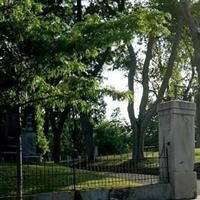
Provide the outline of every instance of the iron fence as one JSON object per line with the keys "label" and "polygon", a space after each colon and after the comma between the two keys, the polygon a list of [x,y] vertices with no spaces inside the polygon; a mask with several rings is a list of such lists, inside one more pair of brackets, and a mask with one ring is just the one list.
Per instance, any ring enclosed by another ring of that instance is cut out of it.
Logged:
{"label": "iron fence", "polygon": [[[23,163],[23,195],[28,195],[38,193],[58,191],[65,191],[84,190],[102,188],[116,188],[135,187],[143,185],[159,183],[160,180],[168,183],[168,173],[166,173],[168,168],[167,163],[167,154],[159,156],[157,149],[151,147],[145,150],[144,159],[135,163],[131,153],[118,155],[97,156],[93,161],[89,160],[84,156],[79,156],[75,158],[70,158],[57,164],[53,162],[32,162]],[[16,162],[0,162],[0,197],[7,196],[16,196],[17,192],[17,168]]]}

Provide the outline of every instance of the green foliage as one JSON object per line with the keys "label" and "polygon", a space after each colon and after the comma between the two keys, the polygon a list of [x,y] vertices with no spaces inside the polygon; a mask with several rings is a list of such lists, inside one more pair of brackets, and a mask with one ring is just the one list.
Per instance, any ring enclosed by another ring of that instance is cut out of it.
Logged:
{"label": "green foliage", "polygon": [[159,126],[158,121],[158,117],[153,117],[150,122],[148,127],[145,133],[144,147],[145,146],[153,146],[157,147],[158,145],[158,139],[159,129],[158,131]]}
{"label": "green foliage", "polygon": [[37,141],[38,153],[42,156],[49,151],[49,143],[47,139],[44,134],[44,111],[43,111],[41,106],[36,106],[35,109],[35,119],[36,127],[37,137]]}
{"label": "green foliage", "polygon": [[[106,21],[102,20],[97,14],[89,14],[85,16],[83,21],[75,24],[68,24],[60,15],[56,15],[53,11],[43,14],[48,5],[31,0],[19,1],[8,3],[2,2],[1,6],[0,25],[1,29],[0,46],[2,53],[0,61],[1,68],[0,73],[4,85],[9,80],[10,84],[1,88],[1,104],[8,103],[25,105],[37,102],[54,106],[63,107],[66,101],[78,110],[88,110],[88,102],[84,101],[82,96],[96,96],[99,86],[98,81],[95,77],[91,78],[84,75],[87,71],[87,66],[83,60],[86,59],[95,59],[100,51],[100,49],[104,49],[122,41],[127,42],[132,38],[133,34],[150,34],[160,35],[161,33],[168,34],[168,32],[161,22],[165,22],[169,18],[169,14],[164,14],[154,9],[142,8],[134,10],[132,13],[121,14],[117,14],[117,17]],[[70,9],[71,4],[66,4],[66,9]]]}
{"label": "green foliage", "polygon": [[125,130],[123,128],[116,124],[112,122],[107,121],[103,121],[103,122],[96,126],[94,131],[95,133],[95,143],[98,147],[99,151],[99,154],[105,155],[112,154],[116,154],[125,153],[129,151],[129,148],[126,140],[124,136],[124,134]]}
{"label": "green foliage", "polygon": [[[178,14],[175,12],[180,10],[176,1],[156,0],[146,1],[140,4],[135,1],[126,1],[127,10],[120,10],[120,1],[109,0],[109,4],[104,1],[91,1],[82,9],[83,13],[82,22],[77,22],[75,1],[65,1],[64,6],[61,1],[29,0],[17,1],[0,1],[0,8],[0,105],[10,104],[14,106],[19,105],[26,107],[28,105],[40,105],[36,110],[36,115],[38,138],[38,146],[42,155],[48,151],[48,143],[43,133],[44,119],[42,107],[48,107],[60,111],[67,106],[75,110],[76,120],[79,121],[79,114],[82,112],[89,113],[94,121],[98,122],[103,116],[104,105],[103,98],[104,95],[112,96],[114,100],[133,99],[133,92],[118,92],[111,88],[101,88],[100,86],[102,69],[104,64],[108,64],[114,68],[122,68],[127,70],[130,65],[130,59],[127,59],[128,52],[127,45],[133,44],[133,40],[138,39],[137,46],[140,42],[144,48],[147,43],[147,38],[152,36],[157,40],[153,54],[152,64],[150,65],[149,88],[153,92],[149,95],[149,99],[155,97],[162,81],[166,68],[171,47],[171,41],[173,36]],[[124,139],[122,133],[126,131],[122,125],[115,122],[104,122],[96,127],[96,137],[100,150],[103,154],[109,149],[103,146],[111,147],[113,153],[124,152],[128,147],[120,142]],[[177,83],[187,89],[187,85],[183,84],[182,75],[183,64],[188,63],[183,57],[188,57],[184,50],[177,61],[177,62],[168,91],[168,95],[171,99],[181,95],[184,90],[176,87]],[[142,64],[144,60],[145,52],[139,51],[136,54],[138,63],[135,80],[141,83]],[[70,139],[68,135],[70,131],[66,127],[67,133],[62,139],[63,151],[69,148]],[[148,134],[154,134],[154,128],[149,128]],[[72,120],[69,116],[67,126],[71,125]],[[193,88],[196,81],[192,81]],[[186,82],[191,81],[186,78]],[[98,72],[94,71],[99,68]]]}
{"label": "green foliage", "polygon": [[110,88],[106,87],[108,88],[103,88],[102,91],[103,94],[109,96],[110,96],[114,99],[112,100],[123,100],[127,99],[128,100],[132,98],[132,95],[130,91],[118,91],[111,87]]}

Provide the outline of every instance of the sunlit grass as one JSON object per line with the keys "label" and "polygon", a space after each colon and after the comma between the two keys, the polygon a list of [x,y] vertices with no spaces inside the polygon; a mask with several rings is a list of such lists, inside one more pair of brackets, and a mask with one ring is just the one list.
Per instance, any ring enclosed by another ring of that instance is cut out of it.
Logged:
{"label": "sunlit grass", "polygon": [[[84,183],[79,184],[76,186],[78,190],[84,190],[88,188],[88,189],[105,188],[118,188],[133,187],[142,185],[142,184],[126,181],[125,179],[115,178],[114,179],[114,183],[113,181],[113,177],[105,177],[104,179],[96,181],[97,180],[93,180],[87,181]],[[87,187],[84,186],[87,185]]]}
{"label": "sunlit grass", "polygon": [[195,151],[195,163],[200,163],[200,148],[196,148]]}
{"label": "sunlit grass", "polygon": [[[112,188],[127,187],[139,185],[140,184],[132,182],[119,178],[115,177],[112,175],[106,174],[102,172],[97,173],[85,170],[76,169],[74,172],[72,168],[66,166],[53,164],[31,165],[23,165],[23,193],[28,194],[45,192],[58,191],[69,191],[74,189],[74,183],[76,183],[76,190],[84,190],[96,188],[96,189],[101,188]],[[16,195],[16,166],[13,164],[5,164],[0,166],[0,196],[9,195]],[[73,174],[75,173],[76,175],[74,180]]]}
{"label": "sunlit grass", "polygon": [[[43,163],[40,165],[29,165],[23,164],[23,189],[25,194],[30,194],[35,193],[57,191],[70,191],[74,189],[74,183],[76,183],[76,190],[82,190],[104,188],[119,188],[142,185],[133,181],[129,181],[123,177],[115,177],[113,173],[145,173],[145,169],[149,174],[157,174],[159,166],[159,155],[158,151],[145,151],[145,159],[139,162],[135,163],[132,159],[132,153],[116,155],[101,156],[97,157],[95,161],[83,165],[74,171],[70,166],[69,168],[69,163],[53,164],[55,163]],[[16,192],[16,164],[10,164],[6,163],[0,165],[0,196],[7,195],[14,195]],[[195,149],[195,165],[196,169],[200,168],[200,148]],[[141,172],[134,171],[136,168],[141,169]],[[76,174],[75,179],[74,178],[74,173]]]}

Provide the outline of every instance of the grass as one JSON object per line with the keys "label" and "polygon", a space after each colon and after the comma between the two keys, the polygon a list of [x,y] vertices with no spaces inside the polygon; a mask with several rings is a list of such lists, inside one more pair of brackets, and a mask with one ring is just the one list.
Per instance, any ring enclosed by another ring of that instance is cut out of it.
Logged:
{"label": "grass", "polygon": [[[131,173],[140,173],[144,174],[148,171],[148,174],[158,174],[159,162],[158,156],[158,152],[154,151],[145,152],[145,159],[138,163],[134,163],[131,157],[131,154],[112,155],[106,156],[100,156],[93,162],[88,164],[87,167],[82,162],[82,166],[76,166],[77,169],[75,170],[76,176],[76,181],[73,176],[74,172],[70,165],[64,164],[59,164],[49,163],[38,165],[23,165],[23,190],[24,194],[29,194],[45,192],[58,191],[70,191],[74,189],[74,181],[76,182],[76,190],[82,190],[104,188],[119,188],[142,185],[133,181],[127,181],[127,179],[116,177],[111,173],[118,173],[124,172]],[[6,164],[0,164],[0,196],[12,195],[16,195],[16,165],[14,164],[4,163]],[[199,172],[198,178],[200,178],[200,148],[195,149],[195,170]],[[105,171],[110,173],[104,173]]]}
{"label": "grass", "polygon": [[[69,163],[63,163],[59,164],[49,163],[38,165],[23,165],[23,194],[29,194],[56,191],[70,191],[74,189],[74,182],[76,183],[76,190],[82,190],[104,188],[119,188],[142,185],[133,181],[129,181],[123,177],[115,177],[113,173],[124,173],[153,174],[158,175],[159,169],[159,160],[157,151],[149,151],[145,153],[145,159],[137,163],[133,162],[132,158],[132,154],[111,155],[107,156],[99,156],[94,162],[90,163],[81,163],[81,166],[76,165],[76,171],[75,169],[76,177],[75,181],[74,178],[74,172]],[[16,165],[7,163],[5,164],[0,164],[0,196],[7,195],[15,195],[16,191]],[[195,150],[196,157],[196,161],[195,168],[200,170],[200,148]]]}
{"label": "grass", "polygon": [[195,151],[195,163],[200,163],[200,148],[196,148]]}
{"label": "grass", "polygon": [[200,178],[200,148],[196,148],[195,151],[195,171],[197,172],[197,176],[199,180]]}
{"label": "grass", "polygon": [[[97,173],[85,170],[76,169],[75,174],[76,172],[76,180],[73,179],[73,174],[74,172],[72,168],[66,166],[53,164],[53,163],[43,165],[23,165],[23,176],[24,174],[23,183],[23,194],[29,194],[45,192],[58,191],[70,191],[74,189],[73,183],[76,182],[76,190],[84,190],[96,188],[113,188],[135,186],[140,185],[140,184],[132,182],[127,181],[123,179],[115,177],[111,175],[103,173]],[[0,166],[0,196],[12,195],[11,196],[16,194],[16,166],[13,164],[5,164]]]}
{"label": "grass", "polygon": [[[93,165],[93,166],[100,167],[104,166],[107,167],[118,166],[122,165],[127,162],[132,162],[131,157],[132,159],[132,155],[131,153],[129,154],[114,155],[104,156],[98,157],[94,164]],[[138,168],[155,168],[155,169],[159,167],[159,155],[157,151],[147,151],[149,152],[145,152],[145,159],[137,163]],[[199,165],[199,169],[200,167],[200,148],[196,148],[195,151],[195,165]],[[200,169],[199,170],[200,172]]]}
{"label": "grass", "polygon": [[[96,168],[105,169],[104,171],[112,171],[123,172],[126,168],[126,172],[133,172],[140,173],[140,172],[145,174],[145,170],[147,174],[148,173],[153,174],[158,174],[159,160],[158,152],[152,151],[147,151],[149,152],[145,152],[145,159],[137,163],[132,160],[132,155],[131,153],[127,154],[116,155],[102,156],[98,157],[95,161],[94,163],[90,163],[90,167],[94,169],[94,172]],[[149,172],[153,171],[152,172],[152,173]]]}

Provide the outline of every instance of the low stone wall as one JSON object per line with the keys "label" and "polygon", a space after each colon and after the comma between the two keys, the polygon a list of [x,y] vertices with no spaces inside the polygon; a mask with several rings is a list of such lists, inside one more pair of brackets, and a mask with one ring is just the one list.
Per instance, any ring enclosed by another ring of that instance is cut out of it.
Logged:
{"label": "low stone wall", "polygon": [[103,190],[97,190],[81,192],[80,194],[81,198],[76,200],[134,200],[132,199],[137,200],[165,200],[170,199],[170,185],[168,184],[157,184],[155,185],[150,185],[132,188],[121,189]]}
{"label": "low stone wall", "polygon": [[[79,192],[73,193],[75,192],[69,192],[49,193],[39,194],[32,196],[27,196],[22,199],[25,200],[134,200],[165,200],[170,199],[170,185],[168,184],[156,184],[154,185],[140,186],[140,187],[121,189],[108,189],[92,190]],[[4,198],[4,200],[14,200],[14,198]]]}

